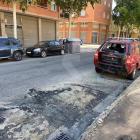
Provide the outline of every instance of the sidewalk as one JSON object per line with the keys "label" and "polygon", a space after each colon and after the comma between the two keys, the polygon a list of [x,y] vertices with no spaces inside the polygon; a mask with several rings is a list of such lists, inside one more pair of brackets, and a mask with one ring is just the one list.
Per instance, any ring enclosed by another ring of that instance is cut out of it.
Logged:
{"label": "sidewalk", "polygon": [[133,83],[124,91],[124,95],[122,101],[117,104],[117,105],[109,114],[104,120],[102,124],[102,120],[99,124],[99,121],[98,124],[96,127],[90,126],[85,133],[85,134],[82,139],[83,140],[140,140],[140,77]]}
{"label": "sidewalk", "polygon": [[96,45],[88,44],[84,44],[80,46],[80,52],[95,52],[100,46],[101,45]]}

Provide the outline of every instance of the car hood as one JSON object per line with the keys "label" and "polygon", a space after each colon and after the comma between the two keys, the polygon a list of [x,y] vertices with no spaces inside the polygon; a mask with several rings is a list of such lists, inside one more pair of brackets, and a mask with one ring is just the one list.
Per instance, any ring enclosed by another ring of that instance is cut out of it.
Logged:
{"label": "car hood", "polygon": [[33,51],[33,50],[38,48],[42,48],[44,46],[31,46],[33,47],[29,47],[25,50],[28,51]]}

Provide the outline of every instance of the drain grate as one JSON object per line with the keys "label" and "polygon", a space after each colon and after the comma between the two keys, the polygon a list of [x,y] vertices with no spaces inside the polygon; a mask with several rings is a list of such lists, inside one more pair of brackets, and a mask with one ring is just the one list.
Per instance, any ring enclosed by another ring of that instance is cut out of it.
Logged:
{"label": "drain grate", "polygon": [[62,133],[59,135],[59,136],[54,139],[55,140],[70,140],[70,139],[66,134]]}

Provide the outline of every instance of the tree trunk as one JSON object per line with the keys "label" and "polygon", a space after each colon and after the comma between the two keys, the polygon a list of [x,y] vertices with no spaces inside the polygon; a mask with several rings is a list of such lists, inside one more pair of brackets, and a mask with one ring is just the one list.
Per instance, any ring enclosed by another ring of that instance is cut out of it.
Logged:
{"label": "tree trunk", "polygon": [[13,1],[13,21],[14,29],[13,27],[14,34],[14,38],[18,39],[17,38],[17,28],[16,15],[16,3],[17,2]]}
{"label": "tree trunk", "polygon": [[72,13],[70,11],[69,18],[69,27],[68,38],[72,37],[71,36],[71,25]]}
{"label": "tree trunk", "polygon": [[118,39],[119,41],[120,33],[120,25],[119,27],[118,35]]}

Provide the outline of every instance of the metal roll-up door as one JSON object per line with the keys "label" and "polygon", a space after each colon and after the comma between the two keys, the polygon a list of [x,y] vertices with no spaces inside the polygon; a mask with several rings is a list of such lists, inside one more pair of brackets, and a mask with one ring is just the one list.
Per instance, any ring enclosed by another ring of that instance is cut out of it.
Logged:
{"label": "metal roll-up door", "polygon": [[55,21],[45,20],[46,19],[41,19],[41,23],[42,33],[42,40],[44,41],[51,40],[55,40],[55,32],[56,28],[55,25],[56,25]]}
{"label": "metal roll-up door", "polygon": [[[9,26],[7,25],[13,25],[13,15],[9,13],[4,13],[4,17],[7,21],[5,28],[7,36],[10,37],[14,37],[14,35],[13,28],[12,28]],[[17,37],[22,43],[22,28],[17,28]],[[17,25],[22,27],[21,24],[21,19],[17,14]]]}
{"label": "metal roll-up door", "polygon": [[22,16],[23,27],[24,41],[24,45],[25,47],[29,47],[35,45],[38,41],[38,22],[37,18],[32,17]]}
{"label": "metal roll-up door", "polygon": [[[77,38],[77,32],[71,32],[71,37],[69,38]],[[66,38],[68,38],[68,32],[66,32]]]}
{"label": "metal roll-up door", "polygon": [[84,42],[82,43],[87,43],[87,32],[80,32],[80,39]]}

